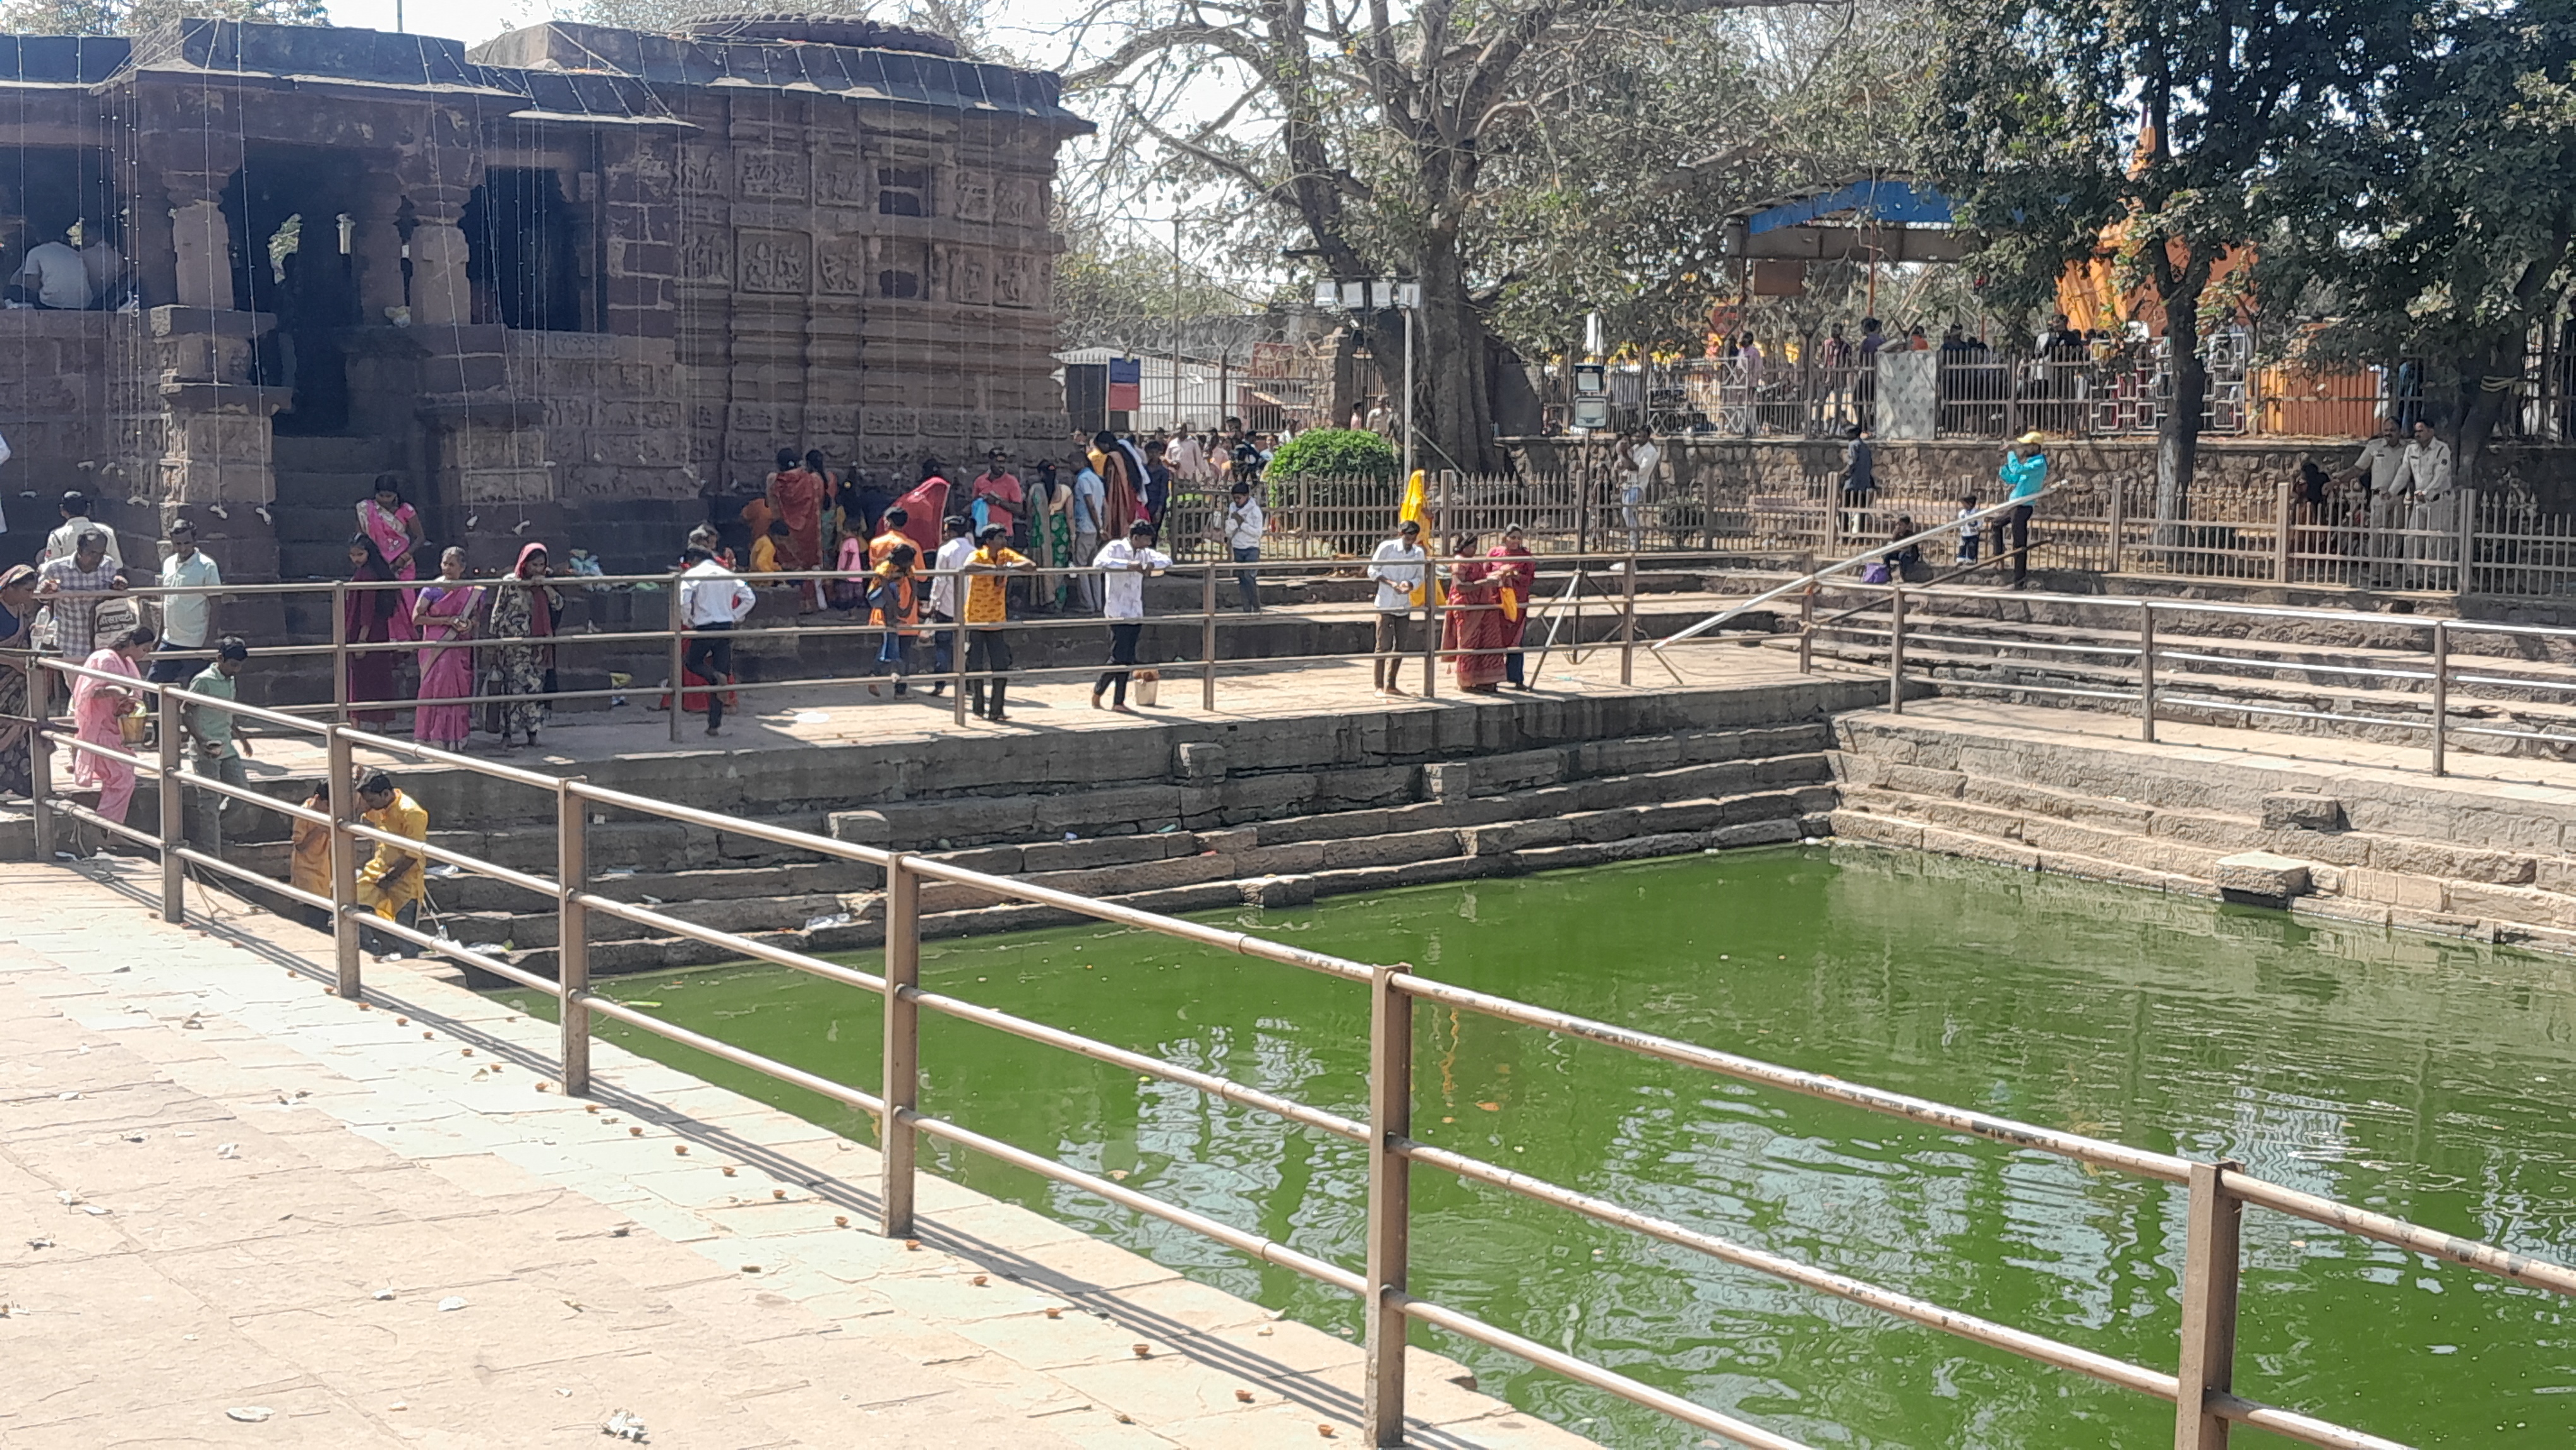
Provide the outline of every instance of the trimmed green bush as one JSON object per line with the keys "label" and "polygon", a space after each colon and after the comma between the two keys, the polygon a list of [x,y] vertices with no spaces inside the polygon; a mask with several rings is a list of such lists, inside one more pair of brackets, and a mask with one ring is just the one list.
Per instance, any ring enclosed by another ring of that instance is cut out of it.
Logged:
{"label": "trimmed green bush", "polygon": [[1372,431],[1348,429],[1314,429],[1301,434],[1279,447],[1265,474],[1270,478],[1393,476],[1399,463],[1390,442]]}

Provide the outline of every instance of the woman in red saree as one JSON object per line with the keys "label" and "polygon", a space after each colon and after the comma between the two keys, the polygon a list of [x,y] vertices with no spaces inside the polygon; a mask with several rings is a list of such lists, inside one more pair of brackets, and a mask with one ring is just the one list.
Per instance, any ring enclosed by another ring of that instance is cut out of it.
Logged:
{"label": "woman in red saree", "polygon": [[[350,721],[381,733],[394,717],[396,657],[392,651],[372,650],[343,656]],[[342,593],[343,641],[352,646],[386,644],[394,639],[394,622],[401,612],[401,591],[376,588],[352,588]],[[370,534],[353,534],[348,546],[352,584],[392,582],[396,577]]]}
{"label": "woman in red saree", "polygon": [[[828,474],[820,451],[808,451],[801,467],[793,450],[781,448],[777,454],[778,470],[768,478],[766,498],[774,515],[789,526],[789,538],[779,552],[778,564],[783,572],[810,571],[822,568],[822,513],[829,487]],[[806,581],[798,586],[809,608],[815,607],[820,593],[814,581]]]}
{"label": "woman in red saree", "polygon": [[1453,539],[1453,561],[1444,617],[1443,648],[1455,658],[1457,687],[1469,693],[1495,694],[1506,670],[1501,649],[1504,636],[1499,586],[1494,576],[1503,566],[1491,564],[1475,555],[1476,538],[1462,534]]}
{"label": "woman in red saree", "polygon": [[1529,687],[1524,675],[1525,662],[1522,644],[1528,621],[1535,580],[1534,558],[1525,545],[1522,528],[1515,524],[1504,531],[1501,542],[1490,551],[1488,558],[1501,562],[1489,565],[1489,577],[1500,592],[1501,647],[1509,652],[1502,657],[1507,682],[1526,691]]}
{"label": "woman in red saree", "polygon": [[412,620],[424,647],[419,651],[420,675],[413,735],[420,744],[454,750],[463,749],[471,734],[471,707],[440,702],[470,698],[474,683],[472,636],[483,591],[465,582],[465,554],[461,548],[449,547],[442,556],[439,581],[419,590]]}

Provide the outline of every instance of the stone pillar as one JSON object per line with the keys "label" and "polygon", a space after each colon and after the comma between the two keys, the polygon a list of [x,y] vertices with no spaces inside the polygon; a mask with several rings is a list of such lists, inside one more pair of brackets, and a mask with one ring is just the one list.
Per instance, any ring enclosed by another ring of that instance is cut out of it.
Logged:
{"label": "stone pillar", "polygon": [[455,326],[470,321],[470,291],[466,273],[467,243],[459,224],[465,193],[451,189],[425,202],[422,190],[410,192],[416,222],[409,242],[412,266],[411,315],[414,325]]}
{"label": "stone pillar", "polygon": [[389,166],[372,167],[368,183],[350,206],[352,267],[361,327],[381,327],[390,324],[389,310],[404,306],[403,243],[399,228],[403,195],[388,173]]}
{"label": "stone pillar", "polygon": [[176,290],[179,306],[228,311],[234,304],[229,223],[217,201],[209,196],[176,203],[173,216],[173,241],[176,271]]}

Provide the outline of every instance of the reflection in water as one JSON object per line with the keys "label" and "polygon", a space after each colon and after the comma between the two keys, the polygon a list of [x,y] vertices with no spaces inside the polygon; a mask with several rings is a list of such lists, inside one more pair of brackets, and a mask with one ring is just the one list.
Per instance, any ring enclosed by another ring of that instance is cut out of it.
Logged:
{"label": "reflection in water", "polygon": [[[2265,1177],[2562,1260],[2576,1257],[2568,1159],[2576,1138],[2576,973],[2559,961],[1934,858],[1840,848],[1737,854],[1244,913],[1243,923],[1360,960],[1409,961],[1444,979],[1806,1068],[2156,1149],[2240,1160]],[[1418,1027],[1418,1135],[1713,1232],[2164,1370],[2173,1365],[2182,1192],[1428,1007]],[[1415,1291],[1820,1445],[2039,1449],[2170,1444],[2171,1409],[1426,1170],[1416,1170]],[[2557,1300],[2250,1209],[2238,1388],[2418,1445],[2567,1446],[2576,1435],[2576,1353]],[[1361,1257],[1364,1180],[1358,1147],[1103,1066],[939,1018],[924,1022],[928,1109],[1354,1267]],[[1128,932],[1085,928],[923,949],[929,985],[1343,1112],[1364,1116],[1365,995],[1349,985]],[[874,1000],[784,971],[746,966],[620,983],[679,1022],[862,1084],[877,1073]],[[1201,1279],[1346,1333],[1358,1325],[1348,1297],[1025,1175],[931,1144],[935,1170],[1116,1239]],[[1428,1330],[1421,1340],[1475,1364],[1487,1388],[1615,1446],[1692,1446],[1695,1433]],[[611,1027],[619,1039],[863,1137],[869,1125],[846,1111]]]}

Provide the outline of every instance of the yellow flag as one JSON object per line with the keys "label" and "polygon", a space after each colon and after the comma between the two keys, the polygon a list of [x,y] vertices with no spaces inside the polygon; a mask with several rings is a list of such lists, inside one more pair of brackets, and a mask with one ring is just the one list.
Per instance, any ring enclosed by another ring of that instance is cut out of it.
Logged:
{"label": "yellow flag", "polygon": [[[1435,557],[1436,545],[1430,536],[1430,524],[1427,508],[1425,471],[1417,469],[1408,478],[1399,506],[1399,523],[1409,521],[1421,526],[1426,559],[1425,576],[1427,587],[1433,598],[1445,600],[1431,576],[1436,568]],[[1418,586],[1412,591],[1411,602],[1418,607],[1425,603],[1426,587]]]}

